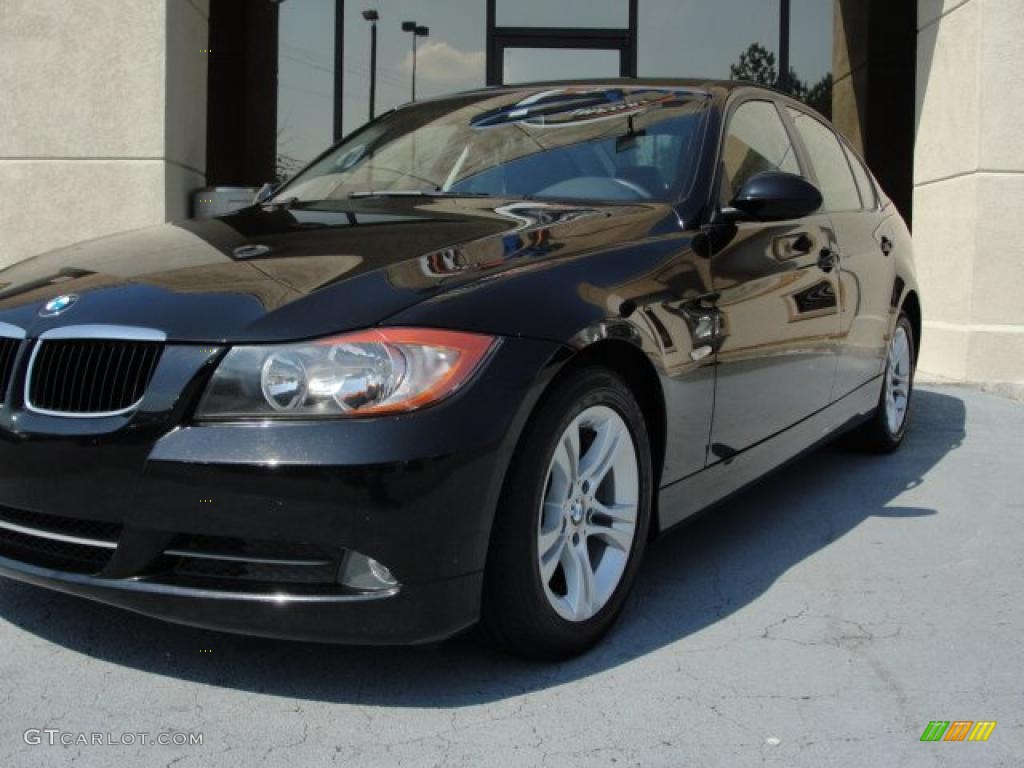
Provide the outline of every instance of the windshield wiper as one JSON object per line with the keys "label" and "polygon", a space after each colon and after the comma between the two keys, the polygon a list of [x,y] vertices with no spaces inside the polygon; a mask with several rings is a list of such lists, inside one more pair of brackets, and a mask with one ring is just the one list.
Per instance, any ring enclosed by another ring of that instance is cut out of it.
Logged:
{"label": "windshield wiper", "polygon": [[349,194],[349,199],[356,199],[378,197],[474,197],[484,198],[492,196],[488,193],[476,192],[478,193],[445,191],[441,190],[430,191],[420,190],[367,190],[363,191],[354,191]]}

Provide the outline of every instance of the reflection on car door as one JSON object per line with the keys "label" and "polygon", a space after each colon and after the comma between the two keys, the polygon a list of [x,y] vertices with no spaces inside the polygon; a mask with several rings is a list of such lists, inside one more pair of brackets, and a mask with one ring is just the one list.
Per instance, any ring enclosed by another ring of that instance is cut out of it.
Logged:
{"label": "reflection on car door", "polygon": [[877,197],[873,183],[861,162],[837,137],[831,128],[810,114],[788,107],[787,112],[806,152],[829,213],[841,254],[838,271],[840,316],[837,374],[833,400],[842,397],[881,373],[886,346],[889,304],[895,268],[884,252],[887,228],[878,210]]}
{"label": "reflection on car door", "polygon": [[[712,255],[711,270],[721,316],[723,340],[719,349],[710,462],[726,457],[777,433],[828,405],[833,387],[836,365],[835,343],[838,330],[837,273],[830,260],[837,247],[828,215],[817,214],[798,221],[770,223],[741,222],[728,244]],[[731,114],[721,157],[721,200],[730,201],[745,180],[756,173],[777,170],[799,174],[802,170],[776,105],[767,101],[746,101]]]}

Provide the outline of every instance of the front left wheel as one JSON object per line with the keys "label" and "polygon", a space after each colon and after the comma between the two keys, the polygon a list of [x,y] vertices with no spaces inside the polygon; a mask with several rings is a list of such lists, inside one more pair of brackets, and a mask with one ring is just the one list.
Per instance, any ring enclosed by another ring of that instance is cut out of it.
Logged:
{"label": "front left wheel", "polygon": [[650,521],[653,474],[648,433],[642,411],[627,385],[612,371],[602,368],[583,368],[570,374],[549,393],[525,430],[511,466],[496,517],[485,579],[482,623],[500,645],[515,654],[536,658],[563,658],[583,652],[599,640],[615,621],[632,586],[647,540]]}

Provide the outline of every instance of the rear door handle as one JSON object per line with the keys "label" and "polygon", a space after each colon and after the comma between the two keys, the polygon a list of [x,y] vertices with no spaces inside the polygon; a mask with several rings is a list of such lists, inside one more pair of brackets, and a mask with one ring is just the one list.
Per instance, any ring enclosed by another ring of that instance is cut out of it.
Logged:
{"label": "rear door handle", "polygon": [[817,265],[823,272],[828,273],[834,269],[838,260],[838,253],[828,248],[822,248],[819,254]]}
{"label": "rear door handle", "polygon": [[807,254],[813,249],[814,243],[812,239],[805,233],[800,233],[791,243],[790,247],[793,252],[801,254]]}

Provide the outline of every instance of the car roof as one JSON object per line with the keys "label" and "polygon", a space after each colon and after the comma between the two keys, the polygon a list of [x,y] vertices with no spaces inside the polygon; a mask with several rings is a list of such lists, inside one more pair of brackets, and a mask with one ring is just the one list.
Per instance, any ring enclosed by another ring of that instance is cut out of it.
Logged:
{"label": "car roof", "polygon": [[697,92],[710,93],[713,89],[731,90],[750,87],[762,88],[766,90],[775,90],[768,86],[746,81],[692,78],[641,78],[615,77],[613,78],[603,78],[538,81],[491,86],[487,89],[500,90],[543,90],[554,87],[564,87],[580,85],[597,86],[605,85],[615,87],[643,87],[647,86],[666,87],[676,87]]}
{"label": "car roof", "polygon": [[636,78],[614,77],[595,79],[569,79],[495,85],[420,100],[414,103],[442,102],[475,93],[540,93],[552,89],[582,86],[617,88],[641,88],[648,87],[681,89],[699,95],[717,97],[723,100],[735,91],[751,89],[761,91],[774,97],[793,101],[792,95],[766,85],[747,81],[691,78]]}

